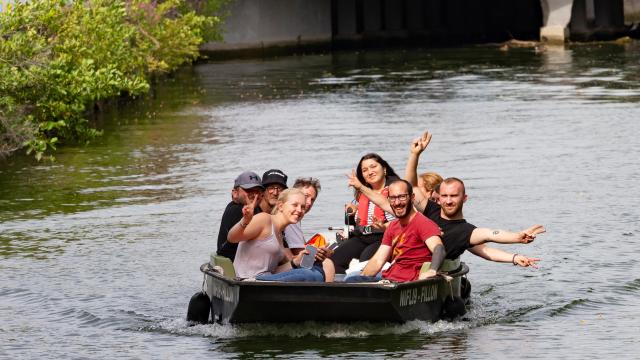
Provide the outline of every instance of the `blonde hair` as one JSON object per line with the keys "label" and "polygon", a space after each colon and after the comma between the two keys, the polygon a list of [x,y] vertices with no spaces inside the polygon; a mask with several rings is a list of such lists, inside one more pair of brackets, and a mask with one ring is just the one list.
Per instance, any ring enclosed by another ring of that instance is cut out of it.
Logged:
{"label": "blonde hair", "polygon": [[434,191],[439,192],[437,188],[443,182],[443,178],[438,174],[434,172],[426,172],[419,175],[419,176],[423,183],[423,190],[426,190],[428,192]]}
{"label": "blonde hair", "polygon": [[288,201],[289,197],[293,195],[301,195],[304,199],[305,197],[304,193],[300,189],[296,188],[289,188],[284,190],[280,193],[278,197],[276,207],[275,205],[271,213],[271,214],[275,215],[278,211],[278,206]]}

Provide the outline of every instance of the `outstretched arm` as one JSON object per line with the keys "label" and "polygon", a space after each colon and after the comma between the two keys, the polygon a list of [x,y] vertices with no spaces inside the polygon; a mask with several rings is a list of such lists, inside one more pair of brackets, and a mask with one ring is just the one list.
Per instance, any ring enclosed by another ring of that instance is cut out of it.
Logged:
{"label": "outstretched arm", "polygon": [[393,213],[390,206],[389,202],[387,198],[381,194],[374,191],[370,188],[362,184],[358,179],[356,175],[356,171],[352,170],[351,174],[347,175],[349,179],[348,184],[353,187],[358,191],[366,196],[372,202],[383,210],[388,213]]}
{"label": "outstretched arm", "polygon": [[536,239],[536,235],[543,233],[547,230],[541,225],[534,225],[534,226],[517,233],[497,229],[481,228],[474,229],[471,235],[470,242],[472,246],[483,244],[488,242],[492,242],[505,244],[518,243],[529,243]]}
{"label": "outstretched arm", "polygon": [[530,266],[536,268],[537,268],[537,262],[541,260],[538,258],[530,258],[524,255],[516,254],[512,254],[499,249],[489,247],[489,246],[483,244],[474,246],[468,249],[473,254],[483,258],[490,261],[498,262],[511,263],[522,267],[526,267]]}

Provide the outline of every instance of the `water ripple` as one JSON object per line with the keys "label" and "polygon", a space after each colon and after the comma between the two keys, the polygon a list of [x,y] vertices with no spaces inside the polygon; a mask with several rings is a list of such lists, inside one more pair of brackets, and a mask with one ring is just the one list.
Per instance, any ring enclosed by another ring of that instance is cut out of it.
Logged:
{"label": "water ripple", "polygon": [[[543,358],[631,358],[637,335],[639,265],[635,260],[640,196],[637,191],[640,121],[639,49],[637,42],[624,47],[601,45],[568,47],[539,54],[515,51],[506,54],[493,48],[432,49],[409,51],[368,51],[197,64],[159,81],[152,94],[104,116],[105,135],[89,147],[68,146],[59,150],[57,163],[36,163],[30,158],[14,157],[0,163],[0,269],[4,278],[0,294],[0,342],[10,358],[119,358],[244,357],[328,357],[495,358],[518,351]],[[523,269],[463,255],[473,280],[472,307],[464,319],[453,322],[393,324],[293,324],[291,328],[271,325],[190,326],[183,320],[189,298],[203,280],[197,268],[214,249],[220,215],[228,201],[233,180],[241,171],[281,167],[290,177],[319,176],[324,187],[312,211],[303,222],[306,236],[342,221],[343,204],[352,197],[344,176],[364,153],[377,151],[400,173],[406,164],[408,141],[427,127],[435,136],[421,159],[420,169],[463,178],[467,186],[466,217],[475,225],[518,230],[537,222],[545,225],[549,233],[530,245],[496,245],[505,251],[541,256],[541,270]]]}

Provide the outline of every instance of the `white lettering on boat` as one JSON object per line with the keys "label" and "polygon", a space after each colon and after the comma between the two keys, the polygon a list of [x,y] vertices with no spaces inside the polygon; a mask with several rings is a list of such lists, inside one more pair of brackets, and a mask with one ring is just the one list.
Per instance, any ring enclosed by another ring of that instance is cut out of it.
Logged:
{"label": "white lettering on boat", "polygon": [[400,291],[399,302],[400,307],[410,306],[414,305],[418,303],[424,303],[432,301],[437,299],[437,284],[431,284],[420,287],[402,290]]}

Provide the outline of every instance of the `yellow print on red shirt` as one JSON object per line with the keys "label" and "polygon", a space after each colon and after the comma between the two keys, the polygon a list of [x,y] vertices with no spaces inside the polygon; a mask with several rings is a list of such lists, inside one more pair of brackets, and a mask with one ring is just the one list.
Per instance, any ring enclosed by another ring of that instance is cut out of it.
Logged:
{"label": "yellow print on red shirt", "polygon": [[405,233],[403,232],[402,232],[392,240],[392,246],[393,250],[392,259],[396,259],[397,257],[403,253],[403,249],[400,248],[400,245],[404,244],[406,241]]}

